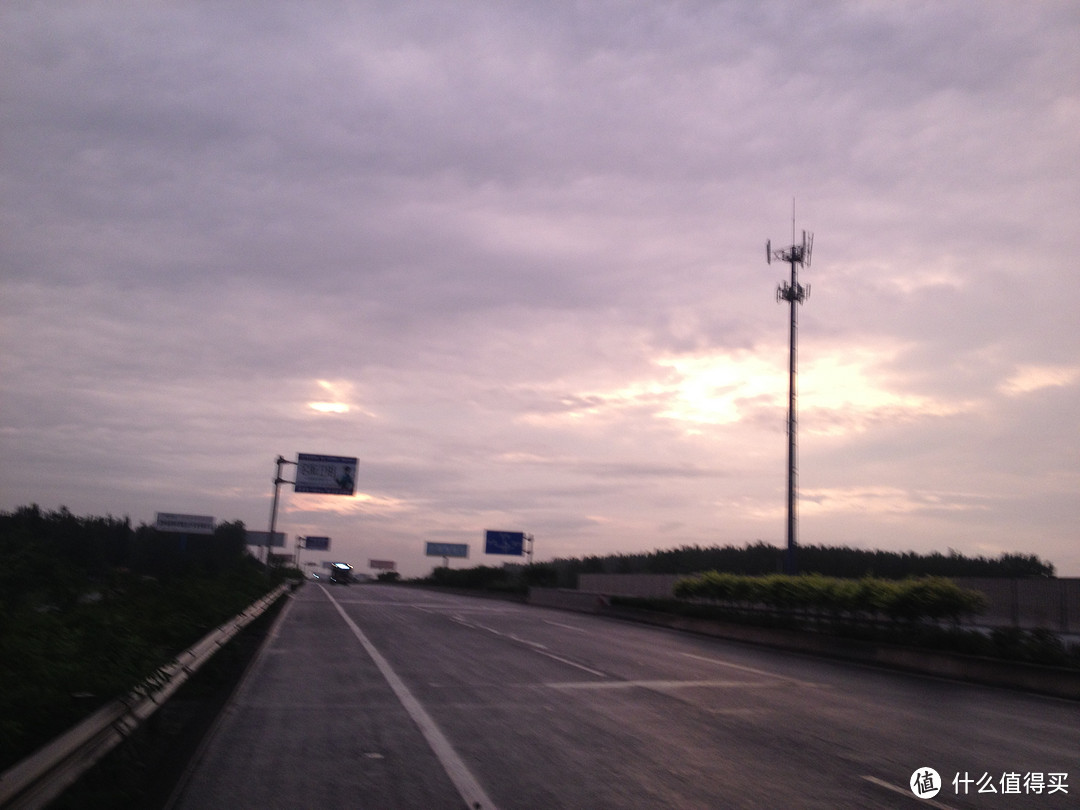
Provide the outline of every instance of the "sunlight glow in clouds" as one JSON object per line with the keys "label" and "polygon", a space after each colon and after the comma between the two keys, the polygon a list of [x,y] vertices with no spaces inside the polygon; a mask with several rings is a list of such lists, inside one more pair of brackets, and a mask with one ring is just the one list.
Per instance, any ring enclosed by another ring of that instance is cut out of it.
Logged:
{"label": "sunlight glow in clouds", "polygon": [[673,369],[680,377],[669,391],[672,406],[660,415],[667,418],[698,424],[725,424],[737,422],[742,418],[741,403],[753,399],[757,408],[763,401],[769,404],[781,404],[787,375],[775,365],[747,352],[712,355],[666,358],[658,361],[659,366]]}
{"label": "sunlight glow in clouds", "polygon": [[347,404],[338,402],[312,402],[308,404],[311,409],[321,413],[347,413],[350,409]]}
{"label": "sunlight glow in clouds", "polygon": [[289,494],[289,502],[283,509],[291,514],[311,513],[315,514],[328,513],[344,516],[366,514],[400,512],[409,508],[404,500],[389,496],[358,492],[353,496],[298,494]]}
{"label": "sunlight glow in clouds", "polygon": [[[652,380],[641,381],[614,391],[580,394],[575,401],[588,404],[567,414],[578,419],[607,405],[640,403],[650,400],[664,404],[655,416],[687,423],[689,432],[700,433],[703,426],[736,424],[766,409],[786,410],[788,370],[771,358],[786,356],[786,351],[773,350],[754,353],[748,351],[666,357],[656,361],[657,367],[673,372]],[[902,350],[898,347],[848,347],[802,361],[799,380],[800,408],[808,411],[836,413],[844,418],[803,425],[810,432],[829,435],[864,431],[876,417],[886,416],[892,420],[957,414],[973,408],[972,403],[939,401],[924,395],[900,391],[882,368]]]}
{"label": "sunlight glow in clouds", "polygon": [[341,414],[348,413],[351,409],[348,402],[353,388],[352,383],[339,381],[335,382],[324,380],[316,380],[317,386],[330,396],[328,400],[308,402],[308,407],[316,412],[326,414]]}
{"label": "sunlight glow in clouds", "polygon": [[1020,366],[1013,375],[1000,386],[1001,391],[1009,395],[1019,395],[1050,387],[1066,387],[1074,385],[1080,380],[1080,368],[1063,366]]}
{"label": "sunlight glow in clouds", "polygon": [[654,375],[611,390],[589,390],[561,396],[562,409],[555,413],[530,413],[521,420],[534,424],[579,424],[591,418],[600,418],[619,412],[644,412],[656,417],[687,423],[688,433],[699,433],[701,425],[722,425],[737,422],[742,418],[742,403],[752,401],[754,408],[760,408],[763,400],[769,405],[781,402],[780,386],[786,379],[776,367],[747,352],[725,353],[663,357],[653,362]]}
{"label": "sunlight glow in clouds", "polygon": [[872,423],[886,417],[894,423],[930,416],[946,416],[966,412],[975,406],[969,401],[951,402],[937,399],[921,394],[901,391],[897,380],[890,379],[884,369],[901,351],[901,347],[878,346],[868,347],[851,346],[809,360],[800,371],[799,384],[800,408],[810,411],[832,413],[841,418],[837,420],[807,420],[799,426],[812,433],[822,435],[865,431]]}
{"label": "sunlight glow in clouds", "polygon": [[[755,350],[660,357],[653,364],[656,375],[616,389],[579,392],[559,398],[564,408],[554,413],[531,413],[524,419],[530,423],[573,425],[619,412],[643,409],[656,417],[683,423],[688,434],[701,435],[711,426],[731,425],[757,417],[764,411],[787,412],[788,369],[775,358],[787,358],[786,346]],[[965,412],[975,406],[970,401],[948,402],[917,393],[905,392],[885,369],[891,360],[901,353],[903,346],[841,347],[802,361],[799,374],[799,409],[817,415],[800,426],[809,433],[833,436],[866,431],[876,420],[907,421],[926,416],[944,416]],[[1024,376],[1028,384],[1063,378],[1044,373]]]}

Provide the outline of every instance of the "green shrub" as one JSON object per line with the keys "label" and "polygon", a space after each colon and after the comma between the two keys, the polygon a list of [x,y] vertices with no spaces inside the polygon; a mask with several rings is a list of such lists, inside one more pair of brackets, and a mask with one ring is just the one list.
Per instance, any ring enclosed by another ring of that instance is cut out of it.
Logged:
{"label": "green shrub", "polygon": [[858,580],[841,579],[813,574],[795,576],[773,575],[761,577],[743,576],[713,571],[677,581],[674,592],[677,598],[707,600],[733,607],[761,606],[779,612],[811,612],[837,620],[844,614],[850,620],[872,620],[882,615],[895,622],[951,621],[956,623],[966,616],[985,610],[985,598],[977,592],[963,589],[947,579],[934,577],[899,581],[865,578]]}

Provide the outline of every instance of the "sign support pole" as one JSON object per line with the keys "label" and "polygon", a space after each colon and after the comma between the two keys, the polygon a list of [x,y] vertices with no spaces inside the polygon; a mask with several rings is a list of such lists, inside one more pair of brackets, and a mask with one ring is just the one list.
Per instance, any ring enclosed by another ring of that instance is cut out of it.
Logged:
{"label": "sign support pole", "polygon": [[286,464],[295,464],[296,462],[287,461],[284,457],[279,455],[276,461],[276,474],[273,482],[274,488],[269,533],[264,561],[264,564],[269,564],[269,550],[274,540],[275,533],[280,484],[289,482],[282,478],[282,467]]}

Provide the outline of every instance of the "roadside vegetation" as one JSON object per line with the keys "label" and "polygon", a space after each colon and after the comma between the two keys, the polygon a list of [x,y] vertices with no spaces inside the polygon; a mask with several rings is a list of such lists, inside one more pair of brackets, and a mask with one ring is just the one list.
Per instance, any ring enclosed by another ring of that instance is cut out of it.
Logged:
{"label": "roadside vegetation", "polygon": [[[1053,577],[1055,566],[1032,554],[1005,553],[996,558],[969,556],[951,550],[946,554],[935,552],[928,554],[859,549],[842,546],[808,546],[799,546],[797,555],[799,571],[854,580],[866,576],[884,579],[901,579],[913,577]],[[784,571],[785,549],[758,542],[743,546],[687,546],[635,554],[620,554],[556,560],[551,563],[557,571],[558,587],[577,587],[577,576],[583,573],[612,573],[697,574],[708,571],[719,571],[737,574],[763,576]]]}
{"label": "roadside vegetation", "polygon": [[0,770],[8,767],[101,706],[147,681],[182,651],[279,584],[289,572],[266,569],[247,554],[243,523],[222,523],[211,536],[164,534],[144,525],[134,529],[127,518],[75,516],[66,509],[47,513],[35,505],[0,515]]}
{"label": "roadside vegetation", "polygon": [[[459,569],[435,568],[423,582],[429,585],[525,595],[530,587],[553,587],[577,589],[579,575],[592,573],[697,575],[710,571],[761,577],[779,573],[783,568],[785,550],[759,542],[744,546],[687,546],[644,553],[556,559],[550,562],[525,565],[509,563],[499,567],[483,566]],[[917,577],[1052,577],[1056,568],[1035,555],[1003,554],[999,558],[971,557],[950,550],[949,554],[875,551],[843,547],[808,546],[799,548],[799,565],[803,571],[834,578],[896,580]]]}
{"label": "roadside vegetation", "polygon": [[577,588],[580,573],[646,574],[684,574],[670,599],[610,597],[613,606],[768,627],[829,634],[852,639],[919,646],[1044,665],[1080,668],[1080,644],[1070,644],[1050,630],[1005,628],[983,631],[962,623],[975,619],[986,607],[983,594],[959,586],[949,578],[977,577],[994,578],[1053,577],[1055,567],[1034,555],[1004,554],[997,558],[965,556],[954,551],[926,555],[832,547],[800,547],[799,565],[807,573],[796,576],[781,575],[785,550],[759,543],[742,547],[688,547],[638,554],[554,560],[550,563],[462,569],[437,568],[423,582],[428,585],[471,590],[486,594],[524,597],[530,587]]}
{"label": "roadside vegetation", "polygon": [[695,600],[720,607],[729,615],[738,616],[762,610],[797,616],[819,625],[827,622],[830,626],[877,623],[883,619],[894,623],[949,622],[955,626],[983,611],[987,602],[981,593],[960,587],[948,579],[938,577],[898,580],[874,578],[846,579],[813,574],[800,576],[773,575],[764,577],[738,575],[714,571],[677,581],[674,590],[675,598]]}
{"label": "roadside vegetation", "polygon": [[814,576],[731,577],[714,573],[676,583],[678,598],[669,599],[611,596],[611,606],[714,621],[828,635],[852,640],[903,645],[1047,666],[1080,669],[1080,644],[1070,643],[1049,629],[996,628],[987,630],[961,624],[961,619],[976,616],[984,596],[941,579],[929,578],[894,581],[866,579],[832,581]]}

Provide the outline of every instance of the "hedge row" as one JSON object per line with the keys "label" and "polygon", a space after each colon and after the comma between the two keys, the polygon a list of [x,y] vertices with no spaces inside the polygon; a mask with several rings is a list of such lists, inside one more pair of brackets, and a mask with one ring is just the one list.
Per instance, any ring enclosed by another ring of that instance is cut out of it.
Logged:
{"label": "hedge row", "polygon": [[252,561],[215,577],[194,575],[163,582],[116,570],[100,581],[83,580],[84,598],[79,598],[77,573],[62,575],[72,583],[72,597],[49,602],[34,602],[8,607],[0,597],[0,771],[64,731],[103,704],[130,691],[211,630],[236,615],[267,592],[275,583]]}
{"label": "hedge row", "polygon": [[955,622],[985,610],[986,600],[981,593],[961,588],[948,579],[933,577],[895,581],[873,578],[845,579],[813,575],[788,576],[784,575],[746,576],[713,571],[677,581],[674,593],[679,599],[704,599],[736,608],[765,608],[782,612],[802,611],[855,620],[884,618],[906,622],[951,620]]}

